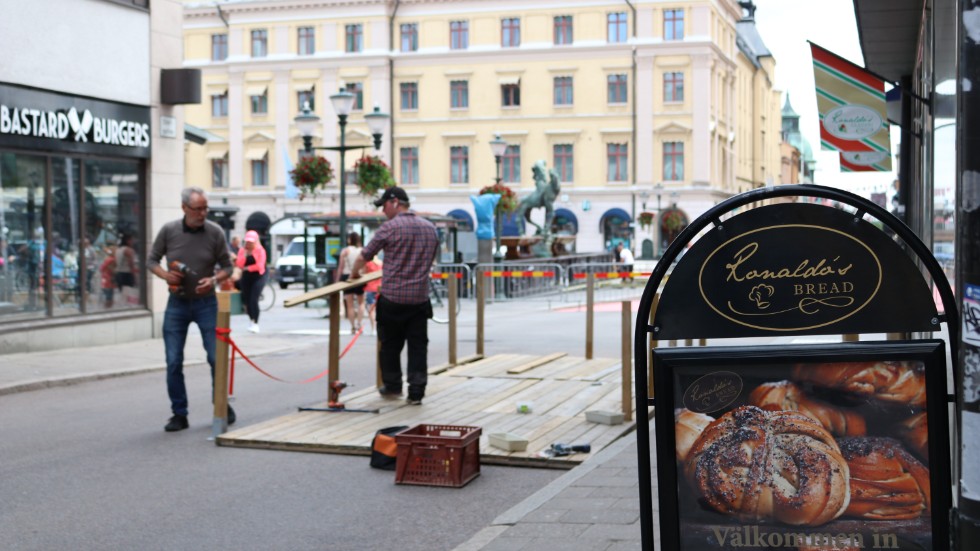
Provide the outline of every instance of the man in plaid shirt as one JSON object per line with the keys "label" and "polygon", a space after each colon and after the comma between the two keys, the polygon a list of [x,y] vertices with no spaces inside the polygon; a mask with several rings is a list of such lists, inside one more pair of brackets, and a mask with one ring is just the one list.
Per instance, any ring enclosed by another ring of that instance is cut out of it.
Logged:
{"label": "man in plaid shirt", "polygon": [[381,291],[376,304],[376,317],[381,345],[380,358],[383,385],[378,391],[386,398],[400,397],[402,392],[401,352],[407,340],[408,346],[407,380],[409,404],[420,405],[425,392],[427,381],[427,321],[432,315],[429,293],[430,270],[438,252],[439,241],[435,225],[411,212],[407,193],[400,187],[387,188],[374,205],[381,208],[388,221],[382,225],[355,261],[349,278],[353,280],[360,276],[364,267],[379,251],[384,250]]}

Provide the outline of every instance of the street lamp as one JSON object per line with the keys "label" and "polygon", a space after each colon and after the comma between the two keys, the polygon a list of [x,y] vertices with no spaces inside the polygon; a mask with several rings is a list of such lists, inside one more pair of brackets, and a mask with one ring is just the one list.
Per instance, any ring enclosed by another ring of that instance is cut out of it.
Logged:
{"label": "street lamp", "polygon": [[[490,147],[495,159],[496,171],[495,184],[499,185],[501,182],[501,159],[509,144],[497,134],[494,139],[489,142]],[[498,255],[501,246],[502,216],[496,216],[496,250]]]}
{"label": "street lamp", "polygon": [[[302,136],[305,152],[310,153],[315,150],[323,150],[338,151],[340,155],[340,203],[339,232],[342,244],[346,242],[346,203],[345,152],[352,149],[364,149],[360,146],[350,147],[346,146],[345,132],[348,115],[352,109],[355,98],[354,94],[342,88],[337,93],[330,96],[330,100],[337,116],[340,133],[340,146],[323,146],[313,147],[312,142],[313,133],[320,118],[310,108],[308,103],[304,105],[301,113],[293,119]],[[375,150],[380,150],[383,131],[389,118],[388,114],[381,112],[379,107],[375,106],[373,112],[363,116],[373,137]]]}

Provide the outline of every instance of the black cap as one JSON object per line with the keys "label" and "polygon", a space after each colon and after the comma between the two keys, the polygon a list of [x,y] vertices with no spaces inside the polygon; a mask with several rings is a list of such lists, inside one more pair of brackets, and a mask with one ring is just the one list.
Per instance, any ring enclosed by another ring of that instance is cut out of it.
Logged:
{"label": "black cap", "polygon": [[407,193],[401,188],[397,187],[388,187],[384,192],[380,198],[374,201],[374,207],[382,207],[386,202],[394,198],[407,203],[409,201]]}

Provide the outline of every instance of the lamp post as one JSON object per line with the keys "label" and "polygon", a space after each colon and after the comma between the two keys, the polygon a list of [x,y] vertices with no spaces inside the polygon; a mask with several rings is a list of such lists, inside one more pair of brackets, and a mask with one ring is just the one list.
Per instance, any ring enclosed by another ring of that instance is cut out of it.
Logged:
{"label": "lamp post", "polygon": [[[489,142],[490,147],[495,159],[496,171],[495,184],[498,185],[501,183],[501,159],[508,146],[507,142],[501,138],[498,133],[494,139]],[[500,255],[499,251],[501,246],[502,220],[502,216],[497,215],[496,217],[496,251],[495,256]]]}
{"label": "lamp post", "polygon": [[[362,149],[362,146],[346,147],[345,132],[348,116],[353,106],[355,95],[342,88],[337,93],[330,96],[331,103],[338,118],[338,123],[340,131],[340,146],[323,146],[313,147],[312,138],[316,125],[320,119],[310,108],[308,104],[304,105],[301,113],[293,119],[302,135],[305,152],[310,153],[315,150],[323,150],[338,151],[340,155],[340,178],[339,193],[340,201],[339,232],[342,245],[346,240],[346,201],[345,152],[352,149]],[[375,150],[380,149],[384,128],[389,118],[388,114],[381,112],[379,107],[375,106],[373,112],[363,116],[373,137]]]}

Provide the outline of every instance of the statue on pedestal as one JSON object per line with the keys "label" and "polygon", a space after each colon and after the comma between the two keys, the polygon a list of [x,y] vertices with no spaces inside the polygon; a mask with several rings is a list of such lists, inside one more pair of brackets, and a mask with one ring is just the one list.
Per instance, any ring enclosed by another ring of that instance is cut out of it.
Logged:
{"label": "statue on pedestal", "polygon": [[[548,169],[544,160],[537,160],[532,167],[532,171],[536,190],[519,202],[517,211],[519,219],[523,218],[526,223],[535,227],[535,235],[542,237],[533,247],[535,255],[541,257],[551,256],[552,239],[551,228],[554,212],[554,203],[561,190],[558,174],[554,169]],[[545,208],[545,219],[543,225],[538,225],[531,220],[531,211],[535,208]]]}

